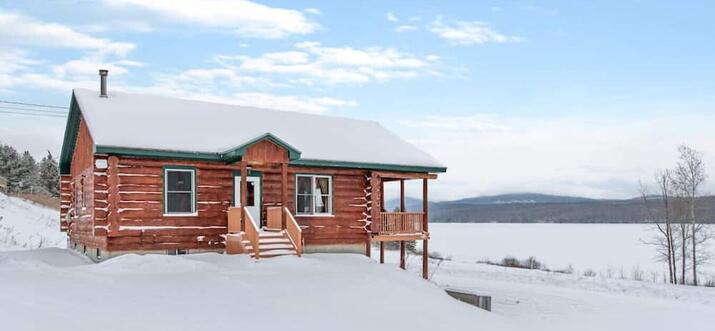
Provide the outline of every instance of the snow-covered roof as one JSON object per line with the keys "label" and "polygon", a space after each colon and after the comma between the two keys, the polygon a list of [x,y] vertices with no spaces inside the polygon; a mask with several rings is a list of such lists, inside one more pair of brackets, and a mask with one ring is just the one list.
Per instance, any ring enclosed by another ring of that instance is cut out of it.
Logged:
{"label": "snow-covered roof", "polygon": [[108,98],[101,98],[96,90],[74,89],[74,97],[86,122],[96,146],[148,150],[202,153],[224,153],[267,134],[277,138],[299,151],[301,161],[320,161],[432,168],[434,172],[444,171],[444,166],[430,155],[394,134],[375,121],[360,120],[329,116],[240,106],[132,93],[110,92]]}

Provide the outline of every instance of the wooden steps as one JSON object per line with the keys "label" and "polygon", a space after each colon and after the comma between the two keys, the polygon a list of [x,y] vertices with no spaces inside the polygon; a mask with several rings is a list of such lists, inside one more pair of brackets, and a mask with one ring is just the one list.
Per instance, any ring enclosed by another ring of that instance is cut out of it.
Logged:
{"label": "wooden steps", "polygon": [[[294,247],[284,231],[263,231],[259,233],[259,254],[260,258],[265,258],[289,255],[298,255]],[[244,247],[246,247],[248,251],[253,251],[250,242],[244,242]],[[251,257],[255,257],[255,254],[251,253]]]}

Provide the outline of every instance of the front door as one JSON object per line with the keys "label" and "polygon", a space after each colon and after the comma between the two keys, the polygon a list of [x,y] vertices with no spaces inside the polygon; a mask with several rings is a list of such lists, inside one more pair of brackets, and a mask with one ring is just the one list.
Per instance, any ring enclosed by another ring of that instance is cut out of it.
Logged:
{"label": "front door", "polygon": [[[246,178],[247,182],[247,200],[246,207],[259,228],[262,228],[261,207],[261,177],[253,176],[249,176]],[[241,182],[241,176],[234,176],[234,199],[235,197],[234,205],[240,208],[241,200],[240,192]]]}

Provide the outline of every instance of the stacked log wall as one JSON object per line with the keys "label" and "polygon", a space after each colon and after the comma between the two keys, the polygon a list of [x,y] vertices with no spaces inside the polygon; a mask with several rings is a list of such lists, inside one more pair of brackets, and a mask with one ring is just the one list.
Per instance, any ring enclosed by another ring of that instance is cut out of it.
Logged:
{"label": "stacked log wall", "polygon": [[[112,184],[107,187],[107,196],[102,198],[108,202],[107,207],[110,215],[108,251],[138,251],[177,249],[196,249],[219,250],[224,248],[222,235],[227,234],[227,213],[233,198],[233,169],[220,163],[171,160],[159,160],[119,157],[116,166],[116,194],[112,194]],[[196,216],[182,216],[164,215],[164,170],[165,166],[190,166],[196,169]],[[108,161],[110,172],[109,181],[112,182],[112,162]],[[116,210],[117,216],[115,222],[111,220],[112,210]],[[107,155],[98,155],[98,158],[107,158]]]}
{"label": "stacked log wall", "polygon": [[[94,211],[94,205],[95,201],[94,196],[95,192],[94,160],[93,149],[94,143],[85,121],[83,117],[80,117],[79,127],[72,157],[70,172],[69,182],[61,186],[66,188],[69,195],[70,204],[66,212],[70,213],[71,217],[71,222],[68,229],[68,234],[72,242],[93,248],[106,249],[106,237],[101,234],[95,234]],[[81,198],[85,202],[84,206],[80,205],[78,199],[79,194]]]}

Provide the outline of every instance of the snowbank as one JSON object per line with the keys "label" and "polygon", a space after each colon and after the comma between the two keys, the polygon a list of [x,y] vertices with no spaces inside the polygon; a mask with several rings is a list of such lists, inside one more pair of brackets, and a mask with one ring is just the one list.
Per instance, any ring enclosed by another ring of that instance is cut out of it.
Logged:
{"label": "snowbank", "polygon": [[[97,264],[86,263],[69,251],[54,249],[44,249],[31,252],[0,252],[0,319],[4,329],[13,330],[116,330],[197,330],[214,329],[297,330],[449,330],[469,329],[492,330],[513,330],[504,318],[453,300],[438,287],[392,265],[380,265],[363,256],[355,255],[308,254],[301,258],[290,256],[256,261],[240,255],[205,254],[185,256],[150,255],[145,256],[125,255]],[[54,263],[59,258],[65,262]]]}
{"label": "snowbank", "polygon": [[0,192],[0,251],[7,250],[29,249],[47,247],[64,247],[66,244],[66,235],[59,230],[59,213],[57,210],[48,208],[22,199],[8,196]]}

